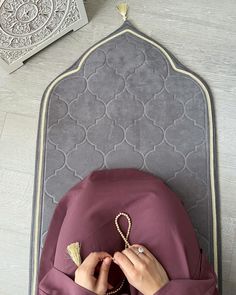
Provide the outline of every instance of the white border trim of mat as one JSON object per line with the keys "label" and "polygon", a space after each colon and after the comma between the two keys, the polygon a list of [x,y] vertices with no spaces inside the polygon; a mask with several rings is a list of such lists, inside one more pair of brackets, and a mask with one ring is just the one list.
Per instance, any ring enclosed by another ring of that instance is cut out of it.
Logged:
{"label": "white border trim of mat", "polygon": [[209,119],[209,132],[210,154],[210,173],[211,187],[212,205],[213,227],[213,240],[214,262],[214,270],[218,276],[218,251],[217,229],[216,206],[215,180],[214,173],[214,142],[212,109],[210,95],[206,87],[202,81],[197,77],[193,74],[185,70],[177,68],[169,54],[160,45],[149,39],[129,29],[125,29],[120,32],[110,37],[109,37],[90,48],[84,55],[79,64],[77,68],[63,74],[62,74],[55,79],[48,88],[45,94],[45,98],[43,102],[41,116],[39,123],[40,128],[39,139],[39,147],[38,170],[38,176],[36,186],[36,196],[34,221],[34,228],[35,232],[34,237],[34,249],[33,256],[34,262],[32,287],[33,291],[32,295],[36,294],[36,283],[38,267],[38,255],[39,233],[40,211],[40,198],[42,191],[43,164],[44,156],[44,144],[45,134],[46,114],[49,95],[55,85],[61,80],[66,77],[79,71],[83,63],[90,54],[92,52],[97,48],[103,44],[118,36],[128,32],[150,43],[160,49],[169,61],[172,67],[175,71],[183,73],[189,76],[199,83],[203,90],[206,96],[207,100],[208,111]]}

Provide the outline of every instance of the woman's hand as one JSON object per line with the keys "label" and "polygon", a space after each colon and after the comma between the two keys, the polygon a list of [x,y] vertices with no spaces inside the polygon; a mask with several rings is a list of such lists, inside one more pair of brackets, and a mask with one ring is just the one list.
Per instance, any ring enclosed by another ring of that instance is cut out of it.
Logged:
{"label": "woman's hand", "polygon": [[[130,284],[132,285],[139,291],[145,295],[152,295],[164,286],[169,280],[167,274],[162,266],[152,254],[152,253],[143,246],[141,245],[135,244],[128,248],[127,248],[121,252],[115,252],[114,256],[114,262],[118,264],[122,270]],[[144,249],[144,253],[137,254],[138,247],[142,247]]]}
{"label": "woman's hand", "polygon": [[[108,282],[108,275],[112,259],[111,255],[109,253],[105,252],[91,252],[84,260],[82,264],[78,267],[75,273],[75,282],[79,285],[95,293],[100,295],[100,294],[104,295],[106,293],[107,289],[111,289],[112,287]],[[98,278],[95,277],[95,273],[97,265],[102,261],[98,276]]]}

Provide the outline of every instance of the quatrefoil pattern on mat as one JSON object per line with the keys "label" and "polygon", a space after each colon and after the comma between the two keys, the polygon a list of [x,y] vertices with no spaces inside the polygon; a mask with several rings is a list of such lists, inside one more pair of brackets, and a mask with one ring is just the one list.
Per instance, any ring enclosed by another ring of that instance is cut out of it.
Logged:
{"label": "quatrefoil pattern on mat", "polygon": [[[89,49],[77,62],[54,81],[45,92],[42,103],[39,134],[44,134],[43,151],[38,146],[38,153],[43,152],[44,157],[42,164],[44,172],[42,183],[38,184],[42,188],[40,197],[42,216],[40,220],[41,228],[39,235],[40,248],[42,248],[49,224],[55,207],[65,192],[95,169],[133,167],[150,172],[162,178],[181,198],[194,225],[200,244],[213,264],[216,253],[214,253],[213,224],[215,217],[213,213],[214,187],[214,165],[212,161],[213,145],[212,119],[210,110],[211,104],[205,87],[201,80],[192,74],[162,47],[133,27],[128,20],[121,27],[106,38]],[[47,119],[43,126],[42,119],[44,115]]]}

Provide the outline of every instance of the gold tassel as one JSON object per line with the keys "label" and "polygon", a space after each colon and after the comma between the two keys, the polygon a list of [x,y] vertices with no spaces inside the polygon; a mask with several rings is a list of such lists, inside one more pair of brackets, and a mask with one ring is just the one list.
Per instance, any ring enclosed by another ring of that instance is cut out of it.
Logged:
{"label": "gold tassel", "polygon": [[127,19],[128,5],[127,3],[121,3],[116,6],[119,12],[122,16],[124,21]]}
{"label": "gold tassel", "polygon": [[82,261],[81,260],[80,250],[81,246],[79,242],[74,242],[76,243],[73,243],[67,246],[67,251],[73,261],[78,267],[80,266]]}

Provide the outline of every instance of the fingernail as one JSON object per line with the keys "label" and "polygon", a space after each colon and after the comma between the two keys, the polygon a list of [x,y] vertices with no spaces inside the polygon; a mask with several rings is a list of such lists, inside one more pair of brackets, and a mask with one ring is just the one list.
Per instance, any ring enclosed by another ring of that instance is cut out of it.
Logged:
{"label": "fingernail", "polygon": [[106,257],[104,260],[105,264],[109,264],[111,261],[110,257]]}

